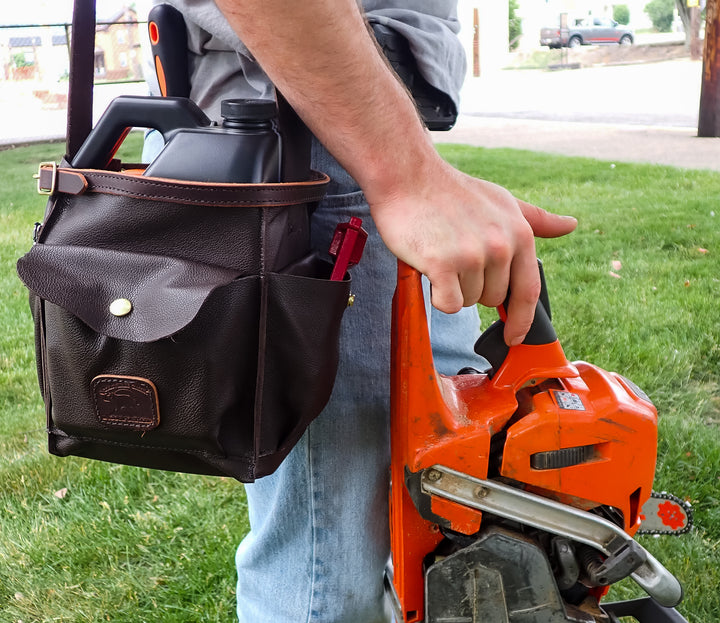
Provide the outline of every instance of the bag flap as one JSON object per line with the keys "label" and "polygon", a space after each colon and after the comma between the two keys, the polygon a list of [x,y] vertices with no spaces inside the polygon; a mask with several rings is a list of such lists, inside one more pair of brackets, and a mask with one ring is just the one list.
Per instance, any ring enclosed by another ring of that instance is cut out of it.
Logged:
{"label": "bag flap", "polygon": [[17,263],[19,277],[29,289],[41,298],[61,307],[79,318],[100,335],[136,342],[151,342],[171,335],[181,330],[195,317],[210,293],[217,288],[231,282],[240,275],[237,271],[158,255],[142,254],[86,247],[35,244]]}

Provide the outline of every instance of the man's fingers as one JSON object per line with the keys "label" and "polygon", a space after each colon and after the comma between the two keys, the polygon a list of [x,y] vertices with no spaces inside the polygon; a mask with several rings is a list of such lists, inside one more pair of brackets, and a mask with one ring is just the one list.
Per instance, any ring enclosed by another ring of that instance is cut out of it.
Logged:
{"label": "man's fingers", "polygon": [[463,292],[461,288],[459,279],[457,273],[446,272],[441,273],[429,274],[427,276],[431,283],[431,303],[437,309],[445,313],[452,314],[458,312],[462,308],[464,303]]}
{"label": "man's fingers", "polygon": [[511,267],[511,277],[510,296],[507,310],[507,319],[505,324],[504,335],[505,342],[510,346],[521,344],[532,325],[541,288],[540,276],[536,257],[534,253],[524,253],[516,257]]}
{"label": "man's fingers", "polygon": [[511,267],[509,262],[496,262],[486,265],[484,273],[484,284],[478,299],[474,301],[491,308],[499,306],[505,301],[509,287],[510,281],[510,269]]}
{"label": "man's fingers", "polygon": [[535,236],[545,238],[552,238],[562,236],[572,232],[577,226],[577,221],[573,216],[556,215],[531,204],[521,200],[517,200],[521,211],[533,230]]}

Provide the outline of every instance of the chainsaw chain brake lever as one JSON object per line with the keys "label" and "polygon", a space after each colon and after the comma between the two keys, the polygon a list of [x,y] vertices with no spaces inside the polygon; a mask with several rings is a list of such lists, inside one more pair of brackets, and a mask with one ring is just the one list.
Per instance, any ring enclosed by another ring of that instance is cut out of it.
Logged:
{"label": "chainsaw chain brake lever", "polygon": [[[505,301],[498,309],[500,318],[487,328],[476,341],[474,348],[475,352],[486,359],[492,366],[491,376],[497,371],[506,359],[510,351],[510,347],[505,343],[503,335],[510,295],[509,291]],[[547,288],[542,262],[538,258],[538,267],[541,283],[541,290],[532,324],[522,344],[527,345],[538,345],[551,344],[557,340],[557,335],[551,321],[551,311]]]}

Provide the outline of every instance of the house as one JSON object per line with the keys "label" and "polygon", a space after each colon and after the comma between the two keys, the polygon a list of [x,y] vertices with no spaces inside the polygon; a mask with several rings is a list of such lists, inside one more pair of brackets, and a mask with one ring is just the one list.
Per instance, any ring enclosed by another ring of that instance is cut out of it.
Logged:
{"label": "house", "polygon": [[[44,83],[46,87],[67,78],[69,63],[69,49],[68,42],[69,24],[53,24],[44,26],[10,27],[0,28],[0,62],[4,70],[0,73],[0,80],[34,80]],[[143,80],[140,27],[136,11],[132,8],[124,7],[106,17],[98,16],[95,50],[95,80],[100,81],[128,81]]]}
{"label": "house", "polygon": [[141,44],[137,12],[132,8],[125,7],[106,20],[99,21],[96,29],[95,48],[95,76],[96,80],[110,81],[143,80]]}

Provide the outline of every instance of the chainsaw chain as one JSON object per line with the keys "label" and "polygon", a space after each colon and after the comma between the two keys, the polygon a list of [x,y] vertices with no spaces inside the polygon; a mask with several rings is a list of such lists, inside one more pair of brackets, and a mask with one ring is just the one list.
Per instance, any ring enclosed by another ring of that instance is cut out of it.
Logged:
{"label": "chainsaw chain", "polygon": [[691,505],[687,502],[676,496],[665,492],[659,492],[653,491],[651,497],[657,499],[661,499],[673,501],[683,508],[687,516],[687,524],[683,529],[678,531],[668,530],[643,530],[642,527],[638,530],[636,534],[641,535],[666,535],[679,536],[687,533],[693,528],[693,513]]}

